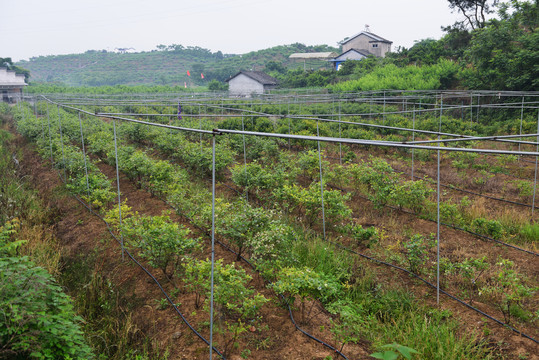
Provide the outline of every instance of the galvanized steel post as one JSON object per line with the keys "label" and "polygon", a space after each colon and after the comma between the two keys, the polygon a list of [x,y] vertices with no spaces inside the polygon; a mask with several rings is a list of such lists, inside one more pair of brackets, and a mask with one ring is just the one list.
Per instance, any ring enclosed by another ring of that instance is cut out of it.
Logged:
{"label": "galvanized steel post", "polygon": [[115,120],[113,119],[114,142],[115,150],[116,175],[117,181],[118,206],[119,212],[120,235],[121,241],[122,260],[124,260],[124,248],[123,233],[121,229],[122,225],[122,221],[121,200],[120,188],[119,171],[119,165],[117,149],[117,140],[116,131]]}
{"label": "galvanized steel post", "polygon": [[211,288],[210,301],[210,340],[209,349],[210,353],[209,358],[211,360],[213,355],[213,322],[214,300],[214,275],[215,253],[215,134],[213,134],[212,141],[212,219],[211,260],[211,265],[210,284]]}

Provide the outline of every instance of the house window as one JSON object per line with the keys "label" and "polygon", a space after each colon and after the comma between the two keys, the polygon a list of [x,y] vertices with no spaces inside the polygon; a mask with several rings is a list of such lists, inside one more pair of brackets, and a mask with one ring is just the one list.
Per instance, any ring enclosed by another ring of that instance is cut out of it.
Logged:
{"label": "house window", "polygon": [[373,49],[374,48],[377,48],[378,46],[378,44],[372,44]]}

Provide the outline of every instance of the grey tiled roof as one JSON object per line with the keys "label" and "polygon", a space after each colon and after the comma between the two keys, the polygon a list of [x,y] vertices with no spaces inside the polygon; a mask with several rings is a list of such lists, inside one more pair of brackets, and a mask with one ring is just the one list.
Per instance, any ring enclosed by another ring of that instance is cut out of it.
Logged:
{"label": "grey tiled roof", "polygon": [[278,84],[277,79],[274,78],[261,71],[243,71],[243,70],[226,80],[227,82],[241,74],[243,74],[251,78],[264,85],[276,85]]}
{"label": "grey tiled roof", "polygon": [[363,34],[371,38],[376,42],[379,42],[392,43],[392,42],[377,35],[366,31],[363,31],[359,33],[340,43],[343,44],[344,44]]}

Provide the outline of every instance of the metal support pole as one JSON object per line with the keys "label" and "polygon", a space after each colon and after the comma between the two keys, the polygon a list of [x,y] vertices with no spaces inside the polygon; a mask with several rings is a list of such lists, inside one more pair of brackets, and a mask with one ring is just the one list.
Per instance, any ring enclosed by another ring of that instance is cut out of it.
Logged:
{"label": "metal support pole", "polygon": [[214,274],[215,252],[215,133],[212,139],[212,231],[211,254],[211,267],[210,284],[211,288],[210,301],[210,330],[209,359],[212,360],[213,350],[213,322],[214,300]]}
{"label": "metal support pole", "polygon": [[60,109],[59,105],[57,106],[58,110],[58,119],[60,135],[62,152],[62,160],[64,176],[64,181],[67,183],[66,169],[64,168],[66,167],[64,151],[63,137],[61,124]]}
{"label": "metal support pole", "polygon": [[[534,184],[533,194],[532,205],[532,215],[531,213],[532,219],[532,223],[533,221],[534,214],[536,195],[537,184],[538,166],[538,158],[536,155],[535,164]],[[538,111],[538,130],[539,128],[539,109]],[[538,143],[536,151],[539,152],[539,145]],[[537,138],[537,142],[539,143],[539,135]],[[538,132],[539,134],[539,129]]]}
{"label": "metal support pole", "polygon": [[385,126],[386,114],[385,115],[386,108],[386,101],[385,90],[383,93],[383,123]]}
{"label": "metal support pole", "polygon": [[476,112],[476,122],[479,123],[479,119],[480,105],[480,94],[478,94],[477,106],[478,108]]}
{"label": "metal support pole", "polygon": [[44,142],[45,140],[45,134],[44,123],[44,119],[42,118],[41,122],[40,120],[42,129],[42,136]]}
{"label": "metal support pole", "polygon": [[[321,197],[322,212],[323,228],[323,232],[324,240],[326,240],[326,231],[325,218],[324,197],[324,189],[323,178],[322,167],[321,156],[320,141],[317,142],[318,146],[319,167],[320,173]],[[319,138],[319,121],[317,121],[317,135]]]}
{"label": "metal support pole", "polygon": [[470,96],[470,125],[472,125],[473,121],[473,93],[471,93]]}
{"label": "metal support pole", "polygon": [[[342,165],[342,144],[343,143],[339,142],[339,153],[340,165]],[[339,120],[340,122],[341,120],[341,103],[339,100]],[[339,138],[342,138],[341,125],[341,123],[339,122]]]}
{"label": "metal support pole", "polygon": [[[415,149],[412,148],[412,152],[411,171],[411,181],[415,180],[414,179],[414,159]],[[414,104],[413,117],[413,130],[415,130],[415,119],[416,117],[415,106]],[[413,131],[412,134],[412,141],[415,141],[415,131]]]}
{"label": "metal support pole", "polygon": [[[524,95],[522,98],[521,113],[520,124],[520,128],[519,135],[522,135],[523,122],[524,104]],[[521,150],[521,144],[519,141],[518,149],[519,153]],[[519,155],[518,159],[520,162],[520,158],[521,158]],[[519,139],[522,141],[522,138]]]}
{"label": "metal support pole", "polygon": [[[246,185],[245,192],[246,200],[248,203],[249,198],[248,197],[248,179],[247,174],[246,155],[246,149],[245,134],[243,134],[243,145],[244,165],[245,173]],[[244,117],[242,114],[241,118],[242,124],[242,131],[244,131]]]}
{"label": "metal support pole", "polygon": [[122,259],[123,262],[124,258],[124,248],[123,233],[121,229],[122,225],[122,221],[121,200],[120,188],[119,171],[119,165],[117,149],[117,141],[115,121],[114,119],[113,121],[114,138],[115,154],[116,171],[117,183],[118,205],[119,211],[119,217],[120,231],[121,243]]}
{"label": "metal support pole", "polygon": [[[90,197],[89,182],[88,175],[88,171],[86,158],[85,147],[83,132],[82,122],[81,118],[81,114],[82,113],[78,112],[79,121],[81,134],[81,139],[83,154],[86,181],[87,193],[89,199]],[[88,202],[91,207],[91,203],[89,200]]]}
{"label": "metal support pole", "polygon": [[[288,122],[288,127],[289,133],[287,134],[291,135],[291,127],[290,110],[290,102],[288,102],[288,108],[287,112]],[[291,149],[291,140],[289,137],[288,142],[288,146],[290,152]],[[294,99],[297,100],[297,98]]]}
{"label": "metal support pole", "polygon": [[[437,277],[436,275],[437,281],[437,305],[439,305],[440,289],[440,156],[441,158],[440,149],[437,152]],[[440,112],[439,132],[441,133],[441,125],[443,110],[443,95],[441,95]],[[442,138],[438,134],[438,139]]]}
{"label": "metal support pole", "polygon": [[51,162],[51,166],[54,166],[53,154],[52,145],[51,129],[50,120],[48,102],[47,105],[47,118],[48,124],[49,140],[50,150]]}

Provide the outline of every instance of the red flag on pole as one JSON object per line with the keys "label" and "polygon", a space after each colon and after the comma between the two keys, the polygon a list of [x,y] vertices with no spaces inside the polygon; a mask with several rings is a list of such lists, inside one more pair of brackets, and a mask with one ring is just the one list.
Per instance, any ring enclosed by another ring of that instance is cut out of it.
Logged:
{"label": "red flag on pole", "polygon": [[204,76],[202,72],[201,74],[201,78],[204,79]]}
{"label": "red flag on pole", "polygon": [[187,71],[187,75],[190,76],[190,73],[188,69]]}

